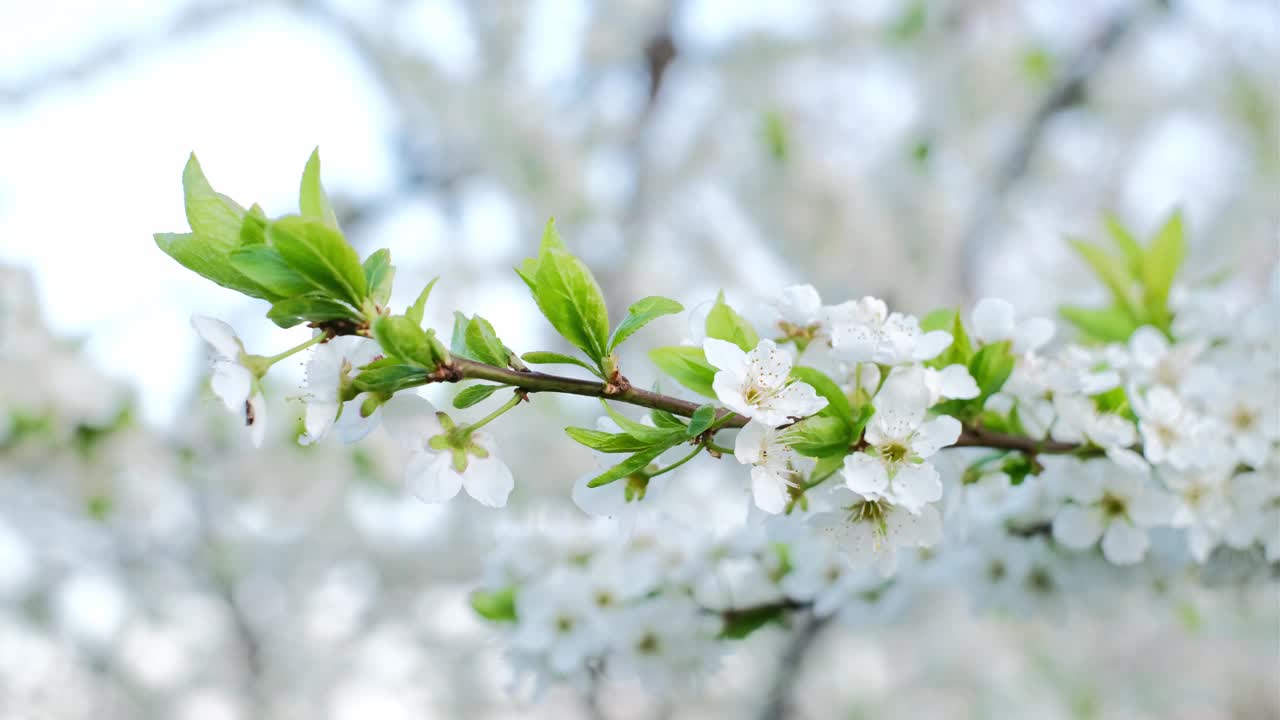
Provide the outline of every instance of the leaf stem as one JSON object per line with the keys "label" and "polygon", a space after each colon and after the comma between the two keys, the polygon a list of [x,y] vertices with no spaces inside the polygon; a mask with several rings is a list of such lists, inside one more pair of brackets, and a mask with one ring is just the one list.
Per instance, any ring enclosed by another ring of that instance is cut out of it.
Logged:
{"label": "leaf stem", "polygon": [[519,404],[523,398],[523,394],[518,390],[509,401],[486,416],[478,421],[467,426],[467,432],[472,432],[487,424]]}
{"label": "leaf stem", "polygon": [[268,367],[297,353],[310,347],[322,342],[330,337],[327,333],[321,332],[304,342],[292,348],[286,350],[276,355],[265,358]]}
{"label": "leaf stem", "polygon": [[691,460],[706,448],[706,443],[701,443],[694,447],[694,450],[679,460],[664,468],[648,474],[649,479],[656,477],[674,470]]}

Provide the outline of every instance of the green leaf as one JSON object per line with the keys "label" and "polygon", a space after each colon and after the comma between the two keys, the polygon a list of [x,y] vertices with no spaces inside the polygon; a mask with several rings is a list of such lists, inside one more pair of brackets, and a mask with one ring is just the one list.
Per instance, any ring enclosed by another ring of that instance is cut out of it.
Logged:
{"label": "green leaf", "polygon": [[239,246],[243,247],[264,244],[266,227],[268,221],[264,212],[259,205],[253,204],[244,216],[239,237]]}
{"label": "green leaf", "polygon": [[454,311],[454,323],[451,335],[450,348],[449,348],[452,355],[472,360],[479,360],[472,355],[467,343],[466,333],[470,323],[470,318],[458,311]]}
{"label": "green leaf", "polygon": [[470,407],[484,400],[496,391],[508,386],[481,384],[468,387],[459,392],[453,399],[453,407],[460,409]]}
{"label": "green leaf", "polygon": [[158,233],[153,236],[157,246],[181,265],[217,284],[252,297],[274,301],[280,297],[244,275],[232,266],[228,251],[218,244],[199,234]]}
{"label": "green leaf", "polygon": [[567,252],[567,248],[556,230],[554,218],[550,218],[544,228],[544,232],[541,239],[538,257],[524,259],[519,266],[515,268],[516,272],[536,296],[536,275],[539,268],[542,253],[550,249],[563,250]]}
{"label": "green leaf", "polygon": [[699,407],[692,415],[686,431],[686,436],[690,438],[694,438],[700,435],[708,429],[716,418],[717,407],[711,404],[706,404]]}
{"label": "green leaf", "polygon": [[1143,250],[1136,238],[1128,230],[1114,213],[1105,213],[1104,218],[1104,223],[1109,234],[1114,242],[1120,250],[1126,261],[1126,268],[1132,280],[1140,280]]}
{"label": "green leaf", "polygon": [[317,220],[335,230],[339,230],[337,218],[321,182],[320,173],[320,162],[319,151],[317,146],[307,161],[301,181],[300,192],[300,210],[302,216]]}
{"label": "green leaf", "polygon": [[536,275],[535,300],[544,315],[558,332],[599,365],[607,354],[609,323],[603,294],[588,268],[578,259],[565,251],[547,247],[541,254]]}
{"label": "green leaf", "polygon": [[1170,317],[1168,309],[1168,298],[1173,281],[1187,254],[1187,249],[1181,213],[1176,210],[1156,234],[1143,255],[1141,266],[1144,303],[1148,320],[1167,332],[1170,325]]}
{"label": "green leaf", "polygon": [[229,257],[229,262],[234,269],[249,279],[265,288],[273,294],[282,298],[288,298],[310,293],[314,290],[314,286],[305,278],[290,267],[275,249],[266,245],[253,244],[234,251]]}
{"label": "green leaf", "polygon": [[810,474],[807,484],[811,487],[821,483],[842,469],[844,461],[847,451],[847,447],[840,452],[830,454],[819,458]]}
{"label": "green leaf", "polygon": [[973,348],[964,326],[961,313],[955,309],[946,311],[934,311],[926,320],[932,319],[931,325],[946,320],[949,324],[939,327],[930,327],[925,329],[922,322],[922,328],[927,332],[937,330],[943,330],[949,332],[952,337],[952,343],[939,355],[924,364],[929,367],[942,368],[954,364],[968,365],[973,355]]}
{"label": "green leaf", "polygon": [[942,308],[931,311],[921,319],[920,324],[921,329],[925,332],[937,331],[938,330],[950,331],[954,324],[958,314],[957,310],[950,308]]}
{"label": "green leaf", "polygon": [[367,366],[352,380],[356,389],[362,392],[382,392],[393,393],[410,388],[425,385],[428,381],[428,372],[422,368],[410,365],[401,364],[394,358],[384,358],[384,360]]}
{"label": "green leaf", "polygon": [[634,303],[629,307],[627,316],[616,328],[608,345],[608,351],[610,352],[632,335],[651,321],[662,316],[682,312],[684,308],[681,304],[671,299],[659,296],[649,296]]}
{"label": "green leaf", "polygon": [[1131,295],[1131,278],[1122,264],[1100,247],[1077,239],[1069,240],[1070,245],[1090,266],[1111,292],[1116,307],[1137,319],[1139,316],[1134,307]]}
{"label": "green leaf", "polygon": [[356,307],[361,307],[367,293],[367,280],[357,254],[339,232],[316,220],[295,216],[290,216],[274,221],[268,226],[267,235],[269,242],[292,268],[305,277],[317,288]]}
{"label": "green leaf", "polygon": [[476,613],[487,620],[495,622],[513,622],[517,621],[516,608],[516,591],[514,586],[493,591],[477,590],[470,595],[470,605]]}
{"label": "green leaf", "polygon": [[971,401],[980,409],[987,399],[1001,389],[1014,369],[1015,357],[1011,353],[1011,341],[1002,341],[985,345],[976,353],[969,366],[970,372],[980,390],[980,395]]}
{"label": "green leaf", "polygon": [[687,423],[672,413],[667,411],[655,408],[650,410],[650,417],[653,421],[656,427],[660,429],[677,429],[684,433],[687,429]]}
{"label": "green leaf", "polygon": [[813,368],[796,366],[792,369],[791,376],[813,387],[817,393],[828,401],[827,407],[820,411],[819,415],[835,417],[848,424],[852,419],[852,410],[848,398],[840,387],[824,373]]}
{"label": "green leaf", "polygon": [[380,249],[369,256],[362,265],[370,299],[379,306],[386,306],[390,298],[396,269],[391,263],[390,250]]}
{"label": "green leaf", "polygon": [[665,443],[669,446],[682,439],[686,429],[682,423],[678,428],[668,427],[652,427],[631,419],[613,409],[606,400],[601,399],[601,403],[609,416],[621,429],[625,433],[647,443]]}
{"label": "green leaf", "polygon": [[752,326],[739,314],[725,303],[723,291],[720,291],[715,302],[706,319],[705,330],[708,337],[732,342],[744,351],[748,352],[755,348],[759,341],[758,335]]}
{"label": "green leaf", "polygon": [[475,314],[468,323],[465,332],[466,347],[473,358],[482,362],[500,367],[507,367],[507,350],[496,334],[491,324],[481,316]]}
{"label": "green leaf", "polygon": [[192,153],[184,169],[183,180],[185,208],[188,222],[194,234],[204,237],[224,254],[228,253],[239,245],[245,210],[230,198],[214,191],[204,175],[194,153]]}
{"label": "green leaf", "polygon": [[721,632],[721,637],[728,639],[744,639],[767,624],[781,621],[786,611],[782,606],[772,605],[745,610],[729,611],[725,614],[725,624]]}
{"label": "green leaf", "polygon": [[421,325],[425,314],[425,306],[432,290],[439,278],[438,275],[426,285],[410,308],[407,309],[405,315],[417,324]]}
{"label": "green leaf", "polygon": [[406,316],[387,316],[378,318],[373,327],[375,336],[384,351],[390,355],[408,363],[429,369],[434,369],[437,363],[428,333]]}
{"label": "green leaf", "polygon": [[540,365],[555,364],[565,364],[578,366],[584,368],[598,377],[602,376],[600,371],[577,358],[567,355],[559,353],[546,351],[534,351],[523,354],[521,357],[527,363]]}
{"label": "green leaf", "polygon": [[598,451],[608,453],[615,453],[634,452],[651,447],[651,443],[643,441],[625,433],[612,433],[575,427],[568,427],[564,430],[572,439],[585,446]]}
{"label": "green leaf", "polygon": [[704,352],[701,348],[689,346],[670,346],[650,350],[649,355],[652,362],[663,372],[690,390],[710,398],[717,398],[712,385],[716,371],[706,360]]}
{"label": "green leaf", "polygon": [[659,456],[672,445],[656,445],[636,453],[617,465],[598,475],[587,483],[588,487],[595,488],[611,483],[619,479],[630,476],[643,471]]}
{"label": "green leaf", "polygon": [[352,309],[321,294],[309,294],[284,299],[274,303],[268,312],[267,317],[280,327],[289,328],[305,321],[319,323],[345,319],[359,321],[359,316]]}
{"label": "green leaf", "polygon": [[1102,342],[1125,342],[1137,327],[1137,322],[1127,313],[1117,308],[1095,309],[1068,306],[1059,308],[1060,315],[1074,325],[1090,339]]}
{"label": "green leaf", "polygon": [[821,457],[847,451],[852,441],[849,424],[842,418],[818,415],[804,419],[787,430],[785,443],[802,455],[810,457]]}

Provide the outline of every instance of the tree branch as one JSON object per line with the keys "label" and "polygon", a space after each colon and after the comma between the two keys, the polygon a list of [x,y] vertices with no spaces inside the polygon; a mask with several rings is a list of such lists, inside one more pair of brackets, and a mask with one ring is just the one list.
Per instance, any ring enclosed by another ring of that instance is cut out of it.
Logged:
{"label": "tree branch", "polygon": [[[454,356],[449,365],[430,376],[435,382],[456,382],[468,379],[488,380],[530,392],[547,392],[603,398],[646,408],[662,410],[683,417],[691,416],[701,404],[633,387],[623,379],[621,383],[614,384],[531,371],[516,371]],[[1074,454],[1101,455],[1104,451],[1091,445],[1047,439],[1042,440],[993,431],[971,424],[964,426],[955,447],[978,447],[1022,452],[1029,455],[1046,454]],[[720,426],[725,429],[742,428],[750,418],[722,409],[717,414],[718,418],[727,418]]]}

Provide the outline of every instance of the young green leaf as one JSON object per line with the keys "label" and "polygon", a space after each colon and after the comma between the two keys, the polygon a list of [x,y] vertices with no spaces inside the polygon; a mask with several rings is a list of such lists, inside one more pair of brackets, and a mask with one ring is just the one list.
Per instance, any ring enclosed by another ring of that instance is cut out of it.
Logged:
{"label": "young green leaf", "polygon": [[1127,313],[1116,308],[1094,309],[1069,306],[1059,307],[1059,313],[1092,340],[1103,342],[1125,342],[1137,327],[1135,320]]}
{"label": "young green leaf", "polygon": [[359,321],[359,316],[352,309],[321,294],[314,293],[284,299],[274,303],[268,312],[267,317],[280,327],[287,328],[292,327],[304,321],[320,323],[345,319]]}
{"label": "young green leaf", "polygon": [[835,417],[848,424],[852,419],[852,410],[848,398],[840,387],[824,373],[813,368],[797,366],[792,369],[791,376],[813,387],[817,393],[828,401],[827,407],[820,411],[819,415]]}
{"label": "young green leaf", "polygon": [[637,439],[651,444],[656,443],[670,445],[684,438],[685,427],[682,423],[678,428],[666,427],[655,427],[634,421],[613,409],[605,400],[601,398],[601,403],[609,416],[620,428],[623,432]]}
{"label": "young green leaf", "polygon": [[184,169],[183,180],[185,208],[188,221],[193,233],[205,238],[223,253],[228,253],[239,245],[245,210],[230,198],[214,191],[204,175],[194,153],[192,153]]}
{"label": "young green leaf", "polygon": [[756,331],[742,316],[725,303],[724,294],[722,290],[718,296],[706,319],[705,330],[708,337],[732,342],[744,351],[748,352],[755,348],[759,341]]}
{"label": "young green leaf", "polygon": [[608,351],[611,352],[632,335],[654,319],[666,315],[682,312],[684,308],[681,304],[671,299],[659,296],[652,296],[641,299],[629,307],[627,316],[615,329],[608,345]]}
{"label": "young green leaf", "polygon": [[496,391],[508,386],[498,385],[481,384],[468,387],[464,389],[455,396],[453,400],[453,407],[460,409],[464,409],[472,406],[484,400]]}
{"label": "young green leaf", "polygon": [[822,457],[847,450],[852,442],[849,424],[842,418],[820,415],[816,415],[803,420],[787,430],[785,442],[799,453],[809,457]]}
{"label": "young green leaf", "polygon": [[476,613],[487,620],[494,622],[513,622],[517,621],[516,608],[516,592],[514,586],[493,591],[477,590],[470,595],[470,605]]}
{"label": "young green leaf", "polygon": [[536,284],[534,294],[537,305],[556,330],[598,364],[602,363],[607,353],[609,323],[603,294],[588,268],[578,259],[565,251],[547,247],[541,254],[535,278]]}
{"label": "young green leaf", "polygon": [[687,428],[687,423],[668,411],[657,409],[651,409],[650,416],[655,426],[660,429],[677,429],[683,434]]}
{"label": "young green leaf", "polygon": [[491,324],[481,316],[475,314],[468,323],[465,332],[465,343],[471,357],[482,362],[504,368],[507,364],[507,352],[505,347],[497,336]]}
{"label": "young green leaf", "polygon": [[577,358],[560,353],[545,351],[534,351],[523,354],[521,357],[525,362],[536,365],[559,364],[565,364],[578,366],[584,368],[598,377],[602,377],[600,371]]}
{"label": "young green leaf", "polygon": [[421,292],[413,304],[406,311],[405,315],[417,324],[421,325],[425,314],[425,306],[432,290],[439,278],[438,276],[428,283]]}
{"label": "young green leaf", "polygon": [[807,482],[808,487],[816,486],[833,475],[843,467],[845,457],[848,451],[847,447],[837,452],[820,457],[811,472]]}
{"label": "young green leaf", "polygon": [[380,392],[393,393],[410,388],[425,385],[428,381],[428,372],[422,368],[410,365],[401,364],[394,358],[386,358],[389,364],[376,363],[365,367],[352,381],[356,389],[362,392]]}
{"label": "young green leaf", "polygon": [[1144,303],[1148,318],[1152,323],[1165,330],[1169,330],[1168,298],[1173,281],[1187,254],[1187,249],[1181,213],[1176,210],[1156,234],[1144,253],[1141,266]]}
{"label": "young green leaf", "polygon": [[933,318],[933,322],[939,322],[945,318],[949,322],[946,326],[925,328],[922,322],[922,328],[927,332],[935,330],[943,330],[949,332],[952,337],[952,343],[939,355],[924,364],[929,367],[942,368],[954,364],[968,365],[973,355],[973,348],[964,326],[961,313],[955,310],[947,311],[935,311],[926,320]]}
{"label": "young green leaf", "polygon": [[980,390],[980,395],[972,401],[980,410],[986,399],[1001,389],[1013,370],[1015,363],[1010,340],[985,345],[976,353],[969,366],[970,372]]}
{"label": "young green leaf", "polygon": [[515,268],[516,272],[536,296],[536,275],[539,267],[542,253],[549,249],[567,250],[556,229],[554,218],[550,218],[547,222],[541,239],[538,257],[524,259],[519,266]]}
{"label": "young green leaf", "polygon": [[1115,214],[1109,212],[1104,215],[1104,223],[1109,235],[1120,250],[1125,259],[1125,268],[1129,275],[1131,280],[1140,280],[1143,249],[1135,237],[1129,231]]}
{"label": "young green leaf", "polygon": [[693,438],[699,436],[709,428],[716,418],[716,414],[717,408],[711,404],[706,404],[699,407],[692,415],[688,426],[686,430],[686,437]]}
{"label": "young green leaf", "polygon": [[264,212],[259,205],[254,203],[244,215],[239,237],[239,247],[245,247],[264,244],[266,228],[268,221]]}
{"label": "young green leaf", "polygon": [[717,370],[706,361],[704,352],[701,348],[689,346],[670,346],[650,350],[649,355],[652,362],[662,371],[685,387],[706,397],[715,398],[716,394],[713,388],[713,381]]}
{"label": "young green leaf", "polygon": [[1133,305],[1131,294],[1131,278],[1120,261],[1110,255],[1102,248],[1077,239],[1073,239],[1068,242],[1089,265],[1110,291],[1116,306],[1136,319],[1140,317]]}
{"label": "young green leaf", "polygon": [[362,264],[370,299],[379,306],[386,306],[391,295],[395,273],[395,267],[391,264],[390,251],[384,248],[372,253]]}
{"label": "young green leaf", "polygon": [[367,280],[357,254],[339,232],[316,220],[295,216],[290,216],[274,221],[268,226],[267,235],[269,242],[292,268],[305,277],[317,288],[356,307],[361,307],[367,294]]}
{"label": "young green leaf", "polygon": [[941,308],[932,311],[927,314],[921,319],[920,324],[921,329],[925,332],[941,330],[949,332],[954,324],[958,311],[951,308]]}
{"label": "young green leaf", "polygon": [[451,334],[450,351],[452,355],[471,360],[479,360],[471,352],[468,346],[466,335],[470,322],[470,318],[458,311],[454,311],[454,323]]}
{"label": "young green leaf", "polygon": [[643,471],[659,456],[672,445],[657,445],[636,453],[619,464],[598,475],[587,483],[587,487],[594,488],[602,486]]}
{"label": "young green leaf", "polygon": [[636,452],[651,447],[652,443],[646,442],[625,433],[612,433],[575,427],[568,427],[564,430],[572,439],[587,447],[601,452],[610,453]]}
{"label": "young green leaf", "polygon": [[313,151],[306,164],[300,185],[300,210],[302,216],[312,218],[321,222],[335,230],[339,230],[338,220],[321,182],[320,173],[320,160],[318,146]]}
{"label": "young green leaf", "polygon": [[205,236],[193,233],[158,233],[153,236],[157,246],[181,265],[217,284],[252,297],[275,301],[281,297],[242,274],[232,266],[228,251]]}
{"label": "young green leaf", "polygon": [[428,334],[416,323],[404,316],[388,316],[379,318],[373,325],[375,337],[385,352],[407,363],[434,370],[438,361],[432,348]]}
{"label": "young green leaf", "polygon": [[289,266],[275,249],[266,245],[253,244],[239,249],[230,254],[229,261],[232,267],[237,271],[282,299],[311,293],[315,287],[305,278]]}

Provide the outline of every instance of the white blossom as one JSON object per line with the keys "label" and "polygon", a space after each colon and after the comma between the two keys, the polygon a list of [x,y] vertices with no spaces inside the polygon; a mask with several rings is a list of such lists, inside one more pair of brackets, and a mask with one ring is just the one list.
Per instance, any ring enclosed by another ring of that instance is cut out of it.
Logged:
{"label": "white blossom", "polygon": [[737,345],[721,340],[709,338],[704,341],[704,350],[709,363],[719,369],[713,380],[713,387],[720,401],[733,411],[768,425],[777,426],[814,414],[827,405],[826,399],[819,397],[812,387],[805,383],[791,380],[792,358],[786,351],[778,349],[773,341],[764,338],[751,352],[743,352]]}
{"label": "white blossom", "polygon": [[424,399],[410,393],[400,392],[384,405],[385,424],[400,445],[411,452],[405,472],[406,485],[412,494],[427,503],[440,503],[451,499],[462,489],[481,504],[491,507],[503,507],[514,486],[511,470],[498,458],[493,437],[482,431],[471,432],[467,438],[451,438],[454,428],[445,426],[444,422],[452,423],[444,413],[437,413],[434,407]]}
{"label": "white blossom", "polygon": [[803,479],[796,467],[798,453],[783,442],[786,433],[752,419],[739,433],[735,441],[734,454],[739,463],[750,465],[751,489],[755,505],[763,511],[774,514],[783,512],[791,498],[791,489],[798,487]]}
{"label": "white blossom", "polygon": [[359,374],[359,369],[378,358],[381,352],[380,346],[375,341],[357,336],[341,336],[329,340],[313,349],[306,367],[306,408],[304,418],[305,433],[298,439],[301,444],[306,445],[318,442],[332,429],[336,430],[344,443],[353,443],[363,438],[376,427],[380,419],[380,406],[366,416],[361,410],[366,394],[344,402],[342,394],[346,383]]}
{"label": "white blossom", "polygon": [[961,424],[954,418],[946,415],[925,421],[929,393],[917,373],[894,373],[874,399],[875,412],[867,426],[864,437],[870,449],[846,456],[842,472],[847,487],[867,500],[886,500],[913,513],[942,496],[942,485],[937,469],[926,460],[942,448],[955,442],[961,431]]}
{"label": "white blossom", "polygon": [[1091,547],[1101,538],[1102,552],[1108,561],[1117,565],[1133,564],[1141,560],[1149,547],[1148,528],[1169,523],[1173,512],[1171,499],[1152,485],[1149,477],[1107,461],[1070,463],[1075,472],[1064,476],[1063,491],[1070,502],[1064,505],[1053,520],[1053,536],[1060,544],[1079,549]]}
{"label": "white blossom", "polygon": [[252,443],[257,447],[261,447],[265,435],[267,423],[265,399],[255,369],[250,367],[241,341],[229,325],[217,319],[197,315],[191,317],[191,324],[203,340],[212,347],[215,353],[211,383],[212,389],[230,411],[241,416],[249,429]]}
{"label": "white blossom", "polygon": [[930,547],[942,539],[941,517],[933,505],[925,505],[916,513],[883,499],[868,499],[840,487],[832,493],[838,509],[814,514],[810,521],[815,530],[831,538],[848,557],[856,568],[873,568],[882,576],[890,576],[897,570],[897,548]]}
{"label": "white blossom", "polygon": [[917,318],[899,313],[890,314],[884,302],[871,296],[855,301],[851,301],[827,308],[827,322],[830,328],[832,348],[838,357],[850,362],[871,362],[888,365],[895,365],[934,358],[951,344],[952,336],[944,331],[922,332]]}
{"label": "white blossom", "polygon": [[1046,318],[1026,318],[1018,322],[1014,306],[1004,300],[996,298],[984,298],[976,304],[971,315],[971,336],[983,343],[991,343],[1003,341],[1012,341],[1012,349],[1015,354],[1022,355],[1038,351],[1051,341],[1055,333],[1055,327],[1052,321]]}

